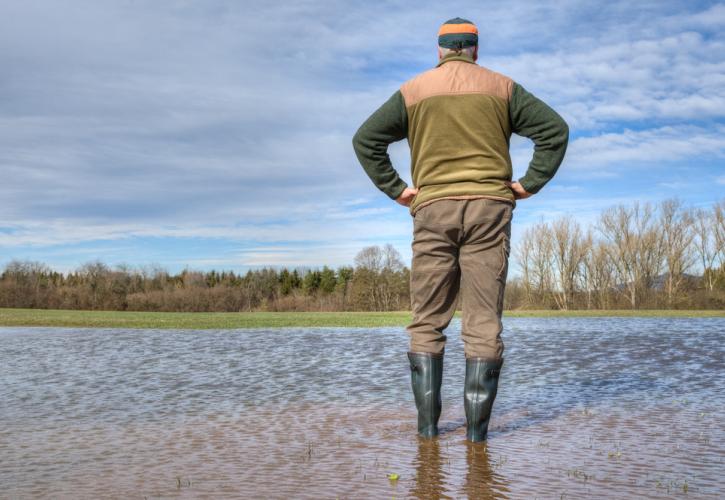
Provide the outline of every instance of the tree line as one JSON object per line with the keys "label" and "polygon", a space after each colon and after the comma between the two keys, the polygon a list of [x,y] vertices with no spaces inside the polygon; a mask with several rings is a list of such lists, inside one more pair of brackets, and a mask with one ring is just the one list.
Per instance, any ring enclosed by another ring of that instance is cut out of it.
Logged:
{"label": "tree line", "polygon": [[214,271],[203,272],[186,269],[175,275],[158,266],[135,268],[123,265],[112,269],[102,262],[91,262],[68,274],[58,273],[42,263],[26,261],[11,261],[0,276],[0,307],[100,310],[207,312],[268,311],[380,311],[409,309],[409,271],[392,245],[366,247],[357,254],[354,266],[344,266],[334,269],[325,266],[321,269],[283,269],[267,268],[251,270],[244,274]]}
{"label": "tree line", "polygon": [[690,208],[677,199],[669,199],[656,204],[635,202],[629,205],[620,204],[603,211],[595,223],[585,229],[571,217],[564,217],[548,222],[543,221],[527,229],[514,254],[522,275],[508,284],[508,301],[522,307],[569,309],[654,308],[725,308],[725,200],[707,208]]}
{"label": "tree line", "polygon": [[[520,270],[519,276],[508,278],[504,306],[509,309],[725,308],[725,199],[709,208],[689,208],[675,198],[656,204],[617,205],[602,212],[594,224],[584,228],[570,216],[541,222],[527,229],[510,257]],[[60,273],[41,263],[28,261],[11,261],[0,274],[0,307],[104,310],[217,312],[254,311],[382,311],[410,309],[410,272],[393,246],[364,247],[355,257],[354,266],[316,269],[302,268],[261,268],[244,273],[184,270],[172,275],[159,266],[136,268],[123,265],[112,268],[101,262],[90,262],[69,273]]]}

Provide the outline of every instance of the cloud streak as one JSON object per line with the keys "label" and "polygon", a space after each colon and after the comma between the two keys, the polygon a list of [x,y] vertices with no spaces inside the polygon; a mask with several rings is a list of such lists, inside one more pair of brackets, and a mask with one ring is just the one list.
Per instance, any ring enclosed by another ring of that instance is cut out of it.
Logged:
{"label": "cloud streak", "polygon": [[[401,4],[385,4],[386,15],[380,16],[381,3],[289,2],[270,4],[224,1],[198,3],[152,2],[141,8],[133,2],[76,1],[64,3],[7,2],[0,5],[0,126],[0,258],[46,251],[50,257],[64,247],[82,259],[101,241],[129,241],[129,257],[142,260],[147,241],[163,239],[181,249],[191,241],[223,241],[247,250],[232,255],[244,266],[306,261],[314,248],[315,259],[350,263],[358,245],[392,241],[405,256],[409,255],[410,215],[374,189],[353,156],[350,139],[358,125],[406,79],[434,65],[436,27],[452,15],[448,7],[435,2],[420,2],[414,10]],[[591,178],[613,179],[623,173],[656,171],[665,184],[671,165],[703,163],[701,174],[713,178],[722,164],[725,103],[725,8],[718,3],[637,5],[620,1],[602,6],[582,6],[579,2],[467,4],[462,10],[482,27],[480,63],[513,77],[555,107],[572,126],[573,139],[564,165],[546,193],[517,209],[524,219],[536,212],[558,213],[568,200],[586,200]],[[523,174],[532,151],[530,142],[517,139],[512,152],[517,176]],[[392,157],[401,174],[409,180],[409,159],[404,143],[393,146]],[[211,263],[220,260],[207,249],[203,255],[190,248],[173,259]],[[608,199],[627,197],[612,186]],[[279,32],[269,33],[270,18]]]}

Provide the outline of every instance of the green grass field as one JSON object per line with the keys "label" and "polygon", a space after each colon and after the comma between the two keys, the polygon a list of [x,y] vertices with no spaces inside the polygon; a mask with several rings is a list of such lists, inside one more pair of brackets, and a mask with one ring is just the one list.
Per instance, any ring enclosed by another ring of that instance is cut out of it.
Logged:
{"label": "green grass field", "polygon": [[[51,326],[60,327],[178,329],[223,329],[246,328],[313,327],[361,327],[404,326],[411,320],[410,312],[405,311],[389,312],[301,312],[203,313],[176,313],[54,310],[24,309],[0,309],[0,326]],[[652,310],[568,311],[533,310],[529,311],[505,311],[504,317],[609,317],[620,316],[643,317],[725,317],[725,310]]]}

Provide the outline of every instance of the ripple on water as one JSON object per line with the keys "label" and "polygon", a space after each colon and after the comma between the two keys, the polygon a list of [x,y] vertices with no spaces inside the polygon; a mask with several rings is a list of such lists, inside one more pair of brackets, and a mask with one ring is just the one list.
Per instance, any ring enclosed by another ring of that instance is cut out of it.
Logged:
{"label": "ripple on water", "polygon": [[722,495],[725,424],[720,414],[725,398],[724,355],[725,319],[603,318],[515,318],[505,320],[506,357],[487,445],[466,444],[462,403],[463,358],[459,320],[451,324],[444,374],[444,407],[439,440],[418,440],[406,357],[407,337],[403,329],[283,329],[263,331],[148,331],[3,328],[0,334],[0,483],[9,497],[251,497],[296,498],[393,496],[426,498],[606,497],[658,498],[686,493],[715,498]]}

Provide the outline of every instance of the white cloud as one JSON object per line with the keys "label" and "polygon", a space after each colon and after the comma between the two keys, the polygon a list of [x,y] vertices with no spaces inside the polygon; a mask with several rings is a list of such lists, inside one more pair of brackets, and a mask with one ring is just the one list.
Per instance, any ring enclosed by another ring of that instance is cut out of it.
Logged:
{"label": "white cloud", "polygon": [[[375,190],[353,156],[350,138],[361,122],[406,79],[434,64],[437,25],[454,14],[442,3],[387,4],[381,17],[379,3],[297,2],[258,3],[223,1],[196,3],[154,2],[141,7],[134,3],[78,1],[62,3],[5,2],[0,7],[0,90],[4,100],[0,115],[0,232],[0,247],[14,249],[149,237],[227,239],[240,242],[293,242],[289,249],[246,254],[250,261],[308,259],[307,245],[316,245],[314,255],[340,256],[361,242],[385,239],[400,241],[410,237],[407,213]],[[617,165],[706,157],[720,159],[724,150],[722,125],[711,125],[725,116],[725,45],[722,30],[725,7],[717,5],[701,11],[678,3],[584,5],[568,1],[471,4],[464,10],[481,28],[481,64],[509,74],[563,113],[575,134],[562,173],[581,171],[588,179],[617,175]],[[515,138],[511,155],[520,175],[531,157],[531,143]],[[392,147],[391,156],[404,178],[409,178],[405,142]],[[586,193],[553,185],[560,199],[578,199]],[[269,20],[279,29],[270,33]]]}
{"label": "white cloud", "polygon": [[725,42],[719,37],[706,37],[696,32],[682,32],[669,35],[639,39],[629,39],[603,45],[598,38],[585,38],[572,41],[562,49],[521,54],[515,57],[498,57],[490,60],[490,64],[508,74],[555,107],[575,129],[595,129],[619,122],[637,122],[648,123],[659,120],[705,120],[725,117]]}
{"label": "white cloud", "polygon": [[725,126],[719,126],[713,129],[707,129],[690,126],[669,126],[638,131],[625,129],[623,133],[607,133],[591,137],[583,137],[573,140],[567,152],[567,167],[579,169],[592,169],[610,166],[615,169],[632,166],[632,164],[664,164],[683,159],[699,157],[714,157],[721,158],[725,156]]}

